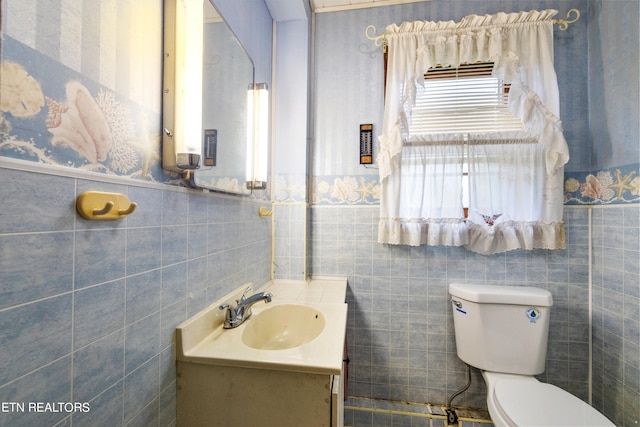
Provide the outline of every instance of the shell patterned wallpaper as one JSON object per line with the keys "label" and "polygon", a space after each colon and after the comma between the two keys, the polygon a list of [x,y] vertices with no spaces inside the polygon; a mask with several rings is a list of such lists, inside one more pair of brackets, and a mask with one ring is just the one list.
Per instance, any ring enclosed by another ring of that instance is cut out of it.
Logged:
{"label": "shell patterned wallpaper", "polygon": [[160,162],[160,132],[161,117],[129,101],[119,99],[116,93],[98,85],[77,73],[27,47],[5,35],[3,39],[4,60],[0,64],[0,80],[1,84],[0,101],[0,155],[23,160],[151,181],[170,183],[172,178],[162,170]]}
{"label": "shell patterned wallpaper", "polygon": [[[0,64],[0,156],[156,182],[181,185],[183,181],[163,172],[160,161],[160,141],[161,117],[130,101],[119,99],[115,93],[27,47],[5,35],[3,39],[3,60]],[[636,163],[593,172],[565,172],[565,205],[599,205],[640,203],[640,165]],[[310,203],[320,205],[375,205],[379,203],[379,183],[377,175],[314,176]],[[274,200],[278,202],[296,202],[304,200],[305,186],[304,179],[275,175],[276,181]],[[268,197],[264,191],[260,198]]]}

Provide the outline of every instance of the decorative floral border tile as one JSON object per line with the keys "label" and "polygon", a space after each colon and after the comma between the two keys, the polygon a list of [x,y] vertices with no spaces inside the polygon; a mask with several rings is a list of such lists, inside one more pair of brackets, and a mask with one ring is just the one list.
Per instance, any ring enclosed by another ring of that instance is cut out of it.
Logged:
{"label": "decorative floral border tile", "polygon": [[314,177],[313,184],[313,192],[312,203],[322,205],[374,205],[379,204],[379,189],[380,187],[377,175],[359,176],[320,176]]}
{"label": "decorative floral border tile", "polygon": [[640,163],[616,167],[595,172],[565,172],[564,191],[564,202],[568,205],[598,205],[621,204],[640,203]]}
{"label": "decorative floral border tile", "polygon": [[306,182],[306,175],[298,175],[276,174],[271,185],[274,202],[281,203],[291,203],[306,202],[306,191],[307,187]]}
{"label": "decorative floral border tile", "polygon": [[[565,172],[564,189],[564,204],[569,205],[596,205],[640,203],[640,164],[633,164],[594,172]],[[311,199],[313,204],[320,205],[372,205],[379,204],[379,184],[378,177],[374,175],[358,176],[318,176],[313,179],[313,193]]]}

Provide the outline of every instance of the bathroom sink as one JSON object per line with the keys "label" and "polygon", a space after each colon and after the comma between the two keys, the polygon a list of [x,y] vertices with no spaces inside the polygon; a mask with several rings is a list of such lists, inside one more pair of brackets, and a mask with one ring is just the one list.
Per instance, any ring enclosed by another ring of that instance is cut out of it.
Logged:
{"label": "bathroom sink", "polygon": [[326,324],[324,315],[317,309],[311,306],[296,304],[282,304],[263,309],[246,322],[242,336],[243,343],[252,348],[262,350],[283,350],[297,347],[312,341],[322,333]]}
{"label": "bathroom sink", "polygon": [[342,371],[348,307],[344,301],[346,297],[346,278],[321,278],[308,281],[279,280],[262,287],[260,291],[267,291],[273,294],[272,302],[265,304],[256,304],[251,307],[253,314],[238,327],[230,329],[223,328],[226,313],[218,307],[224,303],[233,304],[240,298],[250,283],[246,283],[176,327],[176,360],[180,362],[241,368],[252,368],[282,372],[340,375]]}

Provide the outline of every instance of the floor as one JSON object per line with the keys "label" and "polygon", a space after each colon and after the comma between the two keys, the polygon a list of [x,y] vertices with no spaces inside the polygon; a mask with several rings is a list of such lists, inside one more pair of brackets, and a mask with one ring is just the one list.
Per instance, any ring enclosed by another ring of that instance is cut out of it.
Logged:
{"label": "floor", "polygon": [[[444,407],[429,404],[371,399],[351,396],[345,403],[345,427],[374,427],[378,426],[393,427],[444,427],[448,425]],[[461,427],[491,427],[492,423],[486,410],[465,408],[457,410],[458,424],[453,424]]]}

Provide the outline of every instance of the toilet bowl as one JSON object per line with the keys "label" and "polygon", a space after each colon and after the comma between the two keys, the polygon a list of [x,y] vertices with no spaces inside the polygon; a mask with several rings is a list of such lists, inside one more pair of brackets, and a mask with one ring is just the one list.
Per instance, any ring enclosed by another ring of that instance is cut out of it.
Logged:
{"label": "toilet bowl", "polygon": [[583,427],[614,426],[605,416],[580,399],[554,385],[541,382],[531,376],[498,373],[483,371],[482,374],[487,386],[487,404],[492,421],[496,427],[526,426],[547,427],[556,426],[560,427],[577,426]]}
{"label": "toilet bowl", "polygon": [[492,420],[496,427],[513,426],[534,426],[538,427],[557,426],[614,426],[608,419],[586,403],[558,387],[538,381],[535,376],[544,372],[547,351],[549,324],[553,302],[551,293],[547,290],[531,287],[469,284],[465,283],[452,283],[449,287],[454,324],[457,354],[462,361],[481,370],[487,386],[487,406]]}

